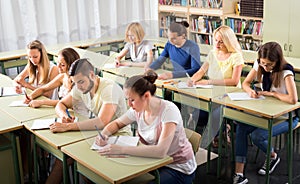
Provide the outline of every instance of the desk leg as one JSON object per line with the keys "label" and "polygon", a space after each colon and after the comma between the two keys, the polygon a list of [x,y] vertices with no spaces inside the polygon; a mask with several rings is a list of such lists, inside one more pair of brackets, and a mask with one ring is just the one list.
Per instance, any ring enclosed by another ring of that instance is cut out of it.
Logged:
{"label": "desk leg", "polygon": [[79,184],[79,178],[77,170],[77,162],[75,159],[73,164],[75,165],[73,165],[74,177],[74,182],[75,184]]}
{"label": "desk leg", "polygon": [[[207,169],[206,167],[207,173],[208,173],[210,169],[211,152],[211,148],[212,144],[210,144],[212,143],[208,144],[207,151]],[[210,128],[211,124],[212,116],[212,102],[209,102],[209,108],[208,110],[209,114],[207,126],[206,129],[207,127],[210,131],[211,126]]]}
{"label": "desk leg", "polygon": [[268,140],[268,144],[267,153],[266,160],[267,158],[266,173],[266,182],[264,183],[269,184],[270,177],[269,173],[270,167],[270,157],[271,153],[272,137],[272,131],[273,119],[269,119],[268,130],[268,136],[269,134]]}
{"label": "desk leg", "polygon": [[[223,122],[223,110],[220,110],[220,121],[219,119],[220,125],[219,133],[218,150],[218,154],[217,171],[217,178],[220,178],[221,174],[221,163],[222,151],[223,135],[223,130],[225,126],[223,125],[226,125],[226,121]],[[219,107],[222,109],[223,107],[224,106]],[[227,141],[226,142],[227,144]]]}
{"label": "desk leg", "polygon": [[292,112],[289,112],[289,124],[288,141],[288,183],[291,184],[292,184],[292,168],[293,166],[292,162],[293,158],[291,157],[293,157],[292,150],[293,138],[292,125],[293,123]]}
{"label": "desk leg", "polygon": [[14,133],[12,132],[10,132],[10,136],[12,148],[13,157],[14,167],[15,175],[16,179],[16,183],[21,183],[19,166],[19,162],[17,148],[16,137]]}
{"label": "desk leg", "polygon": [[68,184],[69,182],[69,175],[68,172],[69,174],[68,170],[69,171],[67,163],[67,157],[69,157],[65,154],[63,154],[63,161],[62,159],[63,165],[63,182],[64,184]]}
{"label": "desk leg", "polygon": [[37,183],[38,183],[38,165],[37,152],[37,148],[36,137],[37,136],[33,135],[33,151],[34,167],[34,182]]}

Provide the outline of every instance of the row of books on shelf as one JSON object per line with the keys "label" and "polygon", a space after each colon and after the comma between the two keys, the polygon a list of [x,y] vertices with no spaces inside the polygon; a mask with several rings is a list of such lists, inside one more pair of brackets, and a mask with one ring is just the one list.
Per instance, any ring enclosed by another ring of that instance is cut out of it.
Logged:
{"label": "row of books on shelf", "polygon": [[263,24],[263,22],[262,21],[248,20],[235,19],[231,18],[227,18],[224,23],[233,29],[235,33],[244,34],[248,34],[258,36],[262,36]]}
{"label": "row of books on shelf", "polygon": [[187,6],[188,2],[188,0],[159,0],[159,4],[162,5],[174,5],[178,6],[176,5],[181,6]]}
{"label": "row of books on shelf", "polygon": [[211,35],[195,34],[193,34],[193,38],[192,39],[197,43],[211,45],[213,44],[213,36]]}
{"label": "row of books on shelf", "polygon": [[190,0],[190,6],[194,7],[205,8],[218,8],[218,9],[222,7],[222,4],[223,0]]}
{"label": "row of books on shelf", "polygon": [[176,22],[188,21],[187,20],[186,18],[185,18],[173,16],[161,16],[160,21],[160,27],[169,27],[171,23]]}
{"label": "row of books on shelf", "polygon": [[[247,37],[249,38],[242,37],[238,37],[238,40],[240,44],[242,49],[247,50],[252,50],[257,51],[262,43],[262,41],[253,39],[254,38]],[[193,39],[196,43],[212,45],[213,43],[213,36],[212,34],[208,35],[202,34],[193,34],[192,37],[192,41]]]}
{"label": "row of books on shelf", "polygon": [[202,33],[211,33],[217,28],[222,25],[222,20],[218,17],[204,16],[200,16],[197,18],[192,18],[191,23],[191,27],[192,31],[194,31]]}
{"label": "row of books on shelf", "polygon": [[258,50],[262,43],[263,42],[259,40],[255,40],[251,38],[238,37],[238,40],[240,44],[242,49],[245,50],[249,50],[258,51]]}

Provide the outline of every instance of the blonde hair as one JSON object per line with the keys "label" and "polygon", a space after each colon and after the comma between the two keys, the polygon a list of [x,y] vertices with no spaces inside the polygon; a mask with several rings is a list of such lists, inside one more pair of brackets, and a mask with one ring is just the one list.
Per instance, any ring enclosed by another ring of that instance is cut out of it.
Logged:
{"label": "blonde hair", "polygon": [[[49,77],[50,63],[46,50],[44,46],[40,41],[36,40],[34,40],[27,45],[27,49],[31,50],[32,49],[37,49],[40,53],[40,59],[39,66],[41,69],[39,75],[39,79],[38,84],[45,84],[49,82]],[[37,66],[35,66],[28,58],[29,72],[29,80],[28,82],[32,85],[37,78]]]}
{"label": "blonde hair", "polygon": [[136,22],[132,22],[134,23],[129,24],[126,29],[125,34],[125,42],[129,42],[128,33],[130,30],[131,34],[133,34],[139,44],[144,38],[145,34],[145,33],[143,28],[140,23]]}
{"label": "blonde hair", "polygon": [[[213,32],[213,37],[215,38],[217,33],[219,33],[222,39],[222,40],[228,51],[228,52],[232,53],[239,52],[241,53],[242,52],[241,47],[234,32],[229,26],[223,25],[219,27]],[[214,42],[215,44],[215,39]]]}

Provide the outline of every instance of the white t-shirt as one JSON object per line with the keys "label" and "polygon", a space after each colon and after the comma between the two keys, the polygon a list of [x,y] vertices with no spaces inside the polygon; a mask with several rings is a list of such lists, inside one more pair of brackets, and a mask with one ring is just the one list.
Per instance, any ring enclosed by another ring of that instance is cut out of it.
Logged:
{"label": "white t-shirt", "polygon": [[[78,89],[76,85],[72,88],[71,94],[73,98],[73,100],[82,100],[88,109],[94,113],[96,115],[98,115],[103,104],[115,104],[117,105],[117,109],[113,116],[112,120],[114,120],[119,117],[126,112],[127,108],[125,100],[125,97],[122,90],[120,86],[113,81],[108,79],[98,77],[100,78],[100,82],[97,90],[93,98],[91,99],[90,93],[84,94],[79,90]],[[126,131],[124,132],[130,133],[131,132],[130,127],[131,126],[125,126],[121,131],[121,132]]]}
{"label": "white t-shirt", "polygon": [[192,147],[186,136],[181,115],[179,110],[175,104],[169,101],[161,100],[160,113],[156,119],[155,119],[151,125],[146,124],[144,118],[144,112],[138,113],[131,108],[125,113],[126,117],[133,121],[136,121],[138,125],[138,133],[141,138],[142,142],[149,145],[153,145],[157,144],[160,136],[163,124],[171,122],[175,123],[177,125],[174,137],[167,153],[167,155],[173,157],[174,162],[166,166],[179,171],[186,174],[191,174],[196,170],[197,166]]}
{"label": "white t-shirt", "polygon": [[146,62],[147,60],[147,53],[151,50],[153,49],[153,45],[150,41],[144,40],[140,43],[140,44],[136,46],[136,50],[135,51],[135,47],[134,43],[129,43],[129,42],[125,44],[124,49],[129,51],[132,62]]}

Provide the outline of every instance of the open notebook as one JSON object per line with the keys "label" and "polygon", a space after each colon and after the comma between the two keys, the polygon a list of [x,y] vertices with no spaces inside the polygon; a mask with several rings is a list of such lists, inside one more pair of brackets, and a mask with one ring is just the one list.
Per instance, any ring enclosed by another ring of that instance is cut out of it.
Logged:
{"label": "open notebook", "polygon": [[[107,144],[108,143],[109,144],[116,144],[122,146],[137,146],[139,139],[139,137],[127,136],[113,136],[109,137]],[[100,150],[104,148],[105,146],[102,147],[97,145],[94,140],[94,143],[93,144],[90,148],[90,149],[95,150]]]}

